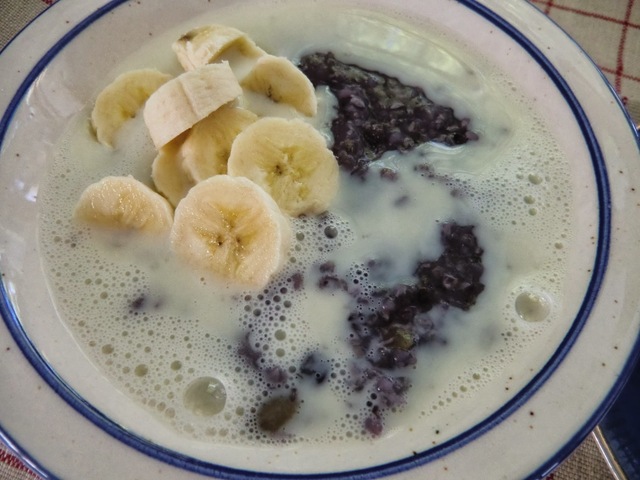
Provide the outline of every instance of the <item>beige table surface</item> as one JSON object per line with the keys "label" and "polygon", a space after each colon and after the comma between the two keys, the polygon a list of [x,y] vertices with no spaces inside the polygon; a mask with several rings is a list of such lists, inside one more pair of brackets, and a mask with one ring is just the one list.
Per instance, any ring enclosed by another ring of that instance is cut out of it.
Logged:
{"label": "beige table surface", "polygon": [[[640,123],[640,0],[529,0],[547,14],[569,33],[590,55],[612,84],[636,123]],[[614,478],[598,447],[593,435],[589,435],[579,448],[550,475],[546,480],[610,480]],[[52,4],[56,0],[0,0],[0,49],[18,32],[33,18]],[[36,480],[40,478],[32,472],[0,442],[0,480]],[[64,1],[82,1],[78,0],[59,0]]]}

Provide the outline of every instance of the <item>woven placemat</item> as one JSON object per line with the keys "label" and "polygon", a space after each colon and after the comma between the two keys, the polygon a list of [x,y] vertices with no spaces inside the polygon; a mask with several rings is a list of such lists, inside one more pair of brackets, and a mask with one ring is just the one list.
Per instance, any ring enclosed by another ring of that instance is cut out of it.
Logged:
{"label": "woven placemat", "polygon": [[603,456],[600,451],[593,435],[589,435],[576,451],[565,460],[552,474],[547,477],[547,480],[611,480],[614,478]]}
{"label": "woven placemat", "polygon": [[5,46],[20,30],[49,6],[53,1],[46,2],[41,0],[0,0],[0,48]]}

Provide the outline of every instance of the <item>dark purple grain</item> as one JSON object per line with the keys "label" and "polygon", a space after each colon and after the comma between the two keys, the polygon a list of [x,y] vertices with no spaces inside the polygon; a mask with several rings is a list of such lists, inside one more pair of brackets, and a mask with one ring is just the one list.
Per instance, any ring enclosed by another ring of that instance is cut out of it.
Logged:
{"label": "dark purple grain", "polygon": [[332,149],[342,168],[355,175],[365,176],[369,163],[379,158],[387,151],[407,152],[426,142],[438,142],[453,147],[478,138],[477,134],[468,130],[469,119],[456,119],[452,108],[436,104],[427,97],[423,89],[402,84],[397,78],[339,61],[332,52],[310,54],[302,57],[299,66],[315,86],[327,85],[337,99],[337,114],[331,125],[334,141]]}

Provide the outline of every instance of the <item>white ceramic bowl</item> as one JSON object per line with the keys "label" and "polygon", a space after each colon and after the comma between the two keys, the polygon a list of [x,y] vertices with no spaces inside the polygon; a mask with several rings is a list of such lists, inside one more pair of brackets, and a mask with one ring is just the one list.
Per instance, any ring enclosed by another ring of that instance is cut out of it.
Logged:
{"label": "white ceramic bowl", "polygon": [[[502,377],[511,392],[501,404],[482,405],[452,428],[452,435],[435,445],[418,430],[370,442],[309,447],[299,446],[254,448],[196,443],[172,435],[153,421],[145,410],[114,389],[87,358],[58,317],[45,282],[37,248],[37,195],[56,143],[71,117],[92,99],[96,91],[120,60],[154,37],[200,18],[214,19],[216,9],[232,4],[243,9],[248,2],[186,0],[182,2],[61,0],[28,26],[0,55],[3,84],[0,94],[0,140],[2,147],[0,159],[0,268],[3,278],[0,332],[0,425],[3,438],[38,472],[52,478],[266,478],[460,478],[541,478],[565,458],[594,427],[618,393],[638,353],[640,265],[637,249],[640,236],[640,159],[637,134],[608,83],[581,49],[563,32],[526,1],[412,0],[393,7],[411,20],[427,19],[483,52],[490,62],[511,73],[515,87],[534,100],[558,133],[570,158],[576,201],[585,205],[577,214],[584,227],[571,256],[573,297],[560,323],[551,329],[546,347],[533,356],[506,367]],[[348,2],[372,10],[394,3],[386,0]],[[255,3],[267,11],[268,0]]]}

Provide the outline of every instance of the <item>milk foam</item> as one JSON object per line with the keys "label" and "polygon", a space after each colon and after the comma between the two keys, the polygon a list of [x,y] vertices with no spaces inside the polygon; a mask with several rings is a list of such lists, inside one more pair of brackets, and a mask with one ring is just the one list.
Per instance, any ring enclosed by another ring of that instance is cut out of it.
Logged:
{"label": "milk foam", "polygon": [[[425,144],[409,154],[388,154],[372,167],[367,183],[343,175],[339,194],[327,216],[293,220],[295,235],[287,265],[262,292],[238,292],[196,274],[172,256],[165,239],[150,240],[112,235],[80,228],[71,221],[74,206],[83,188],[107,175],[131,175],[151,185],[150,165],[155,153],[141,118],[133,119],[121,133],[115,150],[108,150],[95,142],[88,130],[89,109],[82,112],[61,142],[46,185],[40,190],[40,243],[52,293],[62,318],[91,359],[115,386],[184,435],[204,440],[245,444],[255,442],[330,442],[370,438],[362,429],[366,399],[346,387],[352,355],[347,344],[349,296],[317,288],[317,265],[329,259],[354,281],[366,283],[366,262],[370,259],[393,259],[384,281],[391,283],[407,280],[417,260],[439,256],[439,227],[445,221],[473,224],[483,250],[485,290],[470,312],[448,311],[441,331],[448,343],[423,349],[415,369],[406,372],[413,384],[405,407],[386,418],[386,433],[413,423],[416,418],[429,417],[491,389],[492,381],[513,358],[525,351],[555,319],[561,305],[572,227],[571,188],[566,158],[526,98],[518,97],[508,77],[444,36],[421,32],[417,27],[351,12],[322,13],[322,25],[313,22],[314,13],[274,15],[272,23],[223,11],[216,21],[242,27],[266,50],[295,59],[305,51],[330,49],[344,58],[422,86],[432,99],[454,106],[458,116],[468,116],[481,140],[454,148]],[[253,418],[269,390],[289,387],[294,381],[301,401],[300,411],[285,428],[286,435],[273,436],[259,430]],[[147,65],[142,59],[153,58],[162,70],[178,73],[168,45],[157,39],[117,68],[123,70]],[[300,365],[309,352],[319,352],[327,357],[332,378],[320,387],[309,381],[297,381]],[[328,126],[333,98],[320,90],[321,114],[313,122],[330,139]],[[238,353],[238,346],[245,341],[262,354],[260,370],[253,369]],[[389,183],[374,173],[383,166],[397,169],[400,179]],[[429,165],[433,176],[418,173],[422,165]],[[270,376],[275,366],[288,375]]]}

